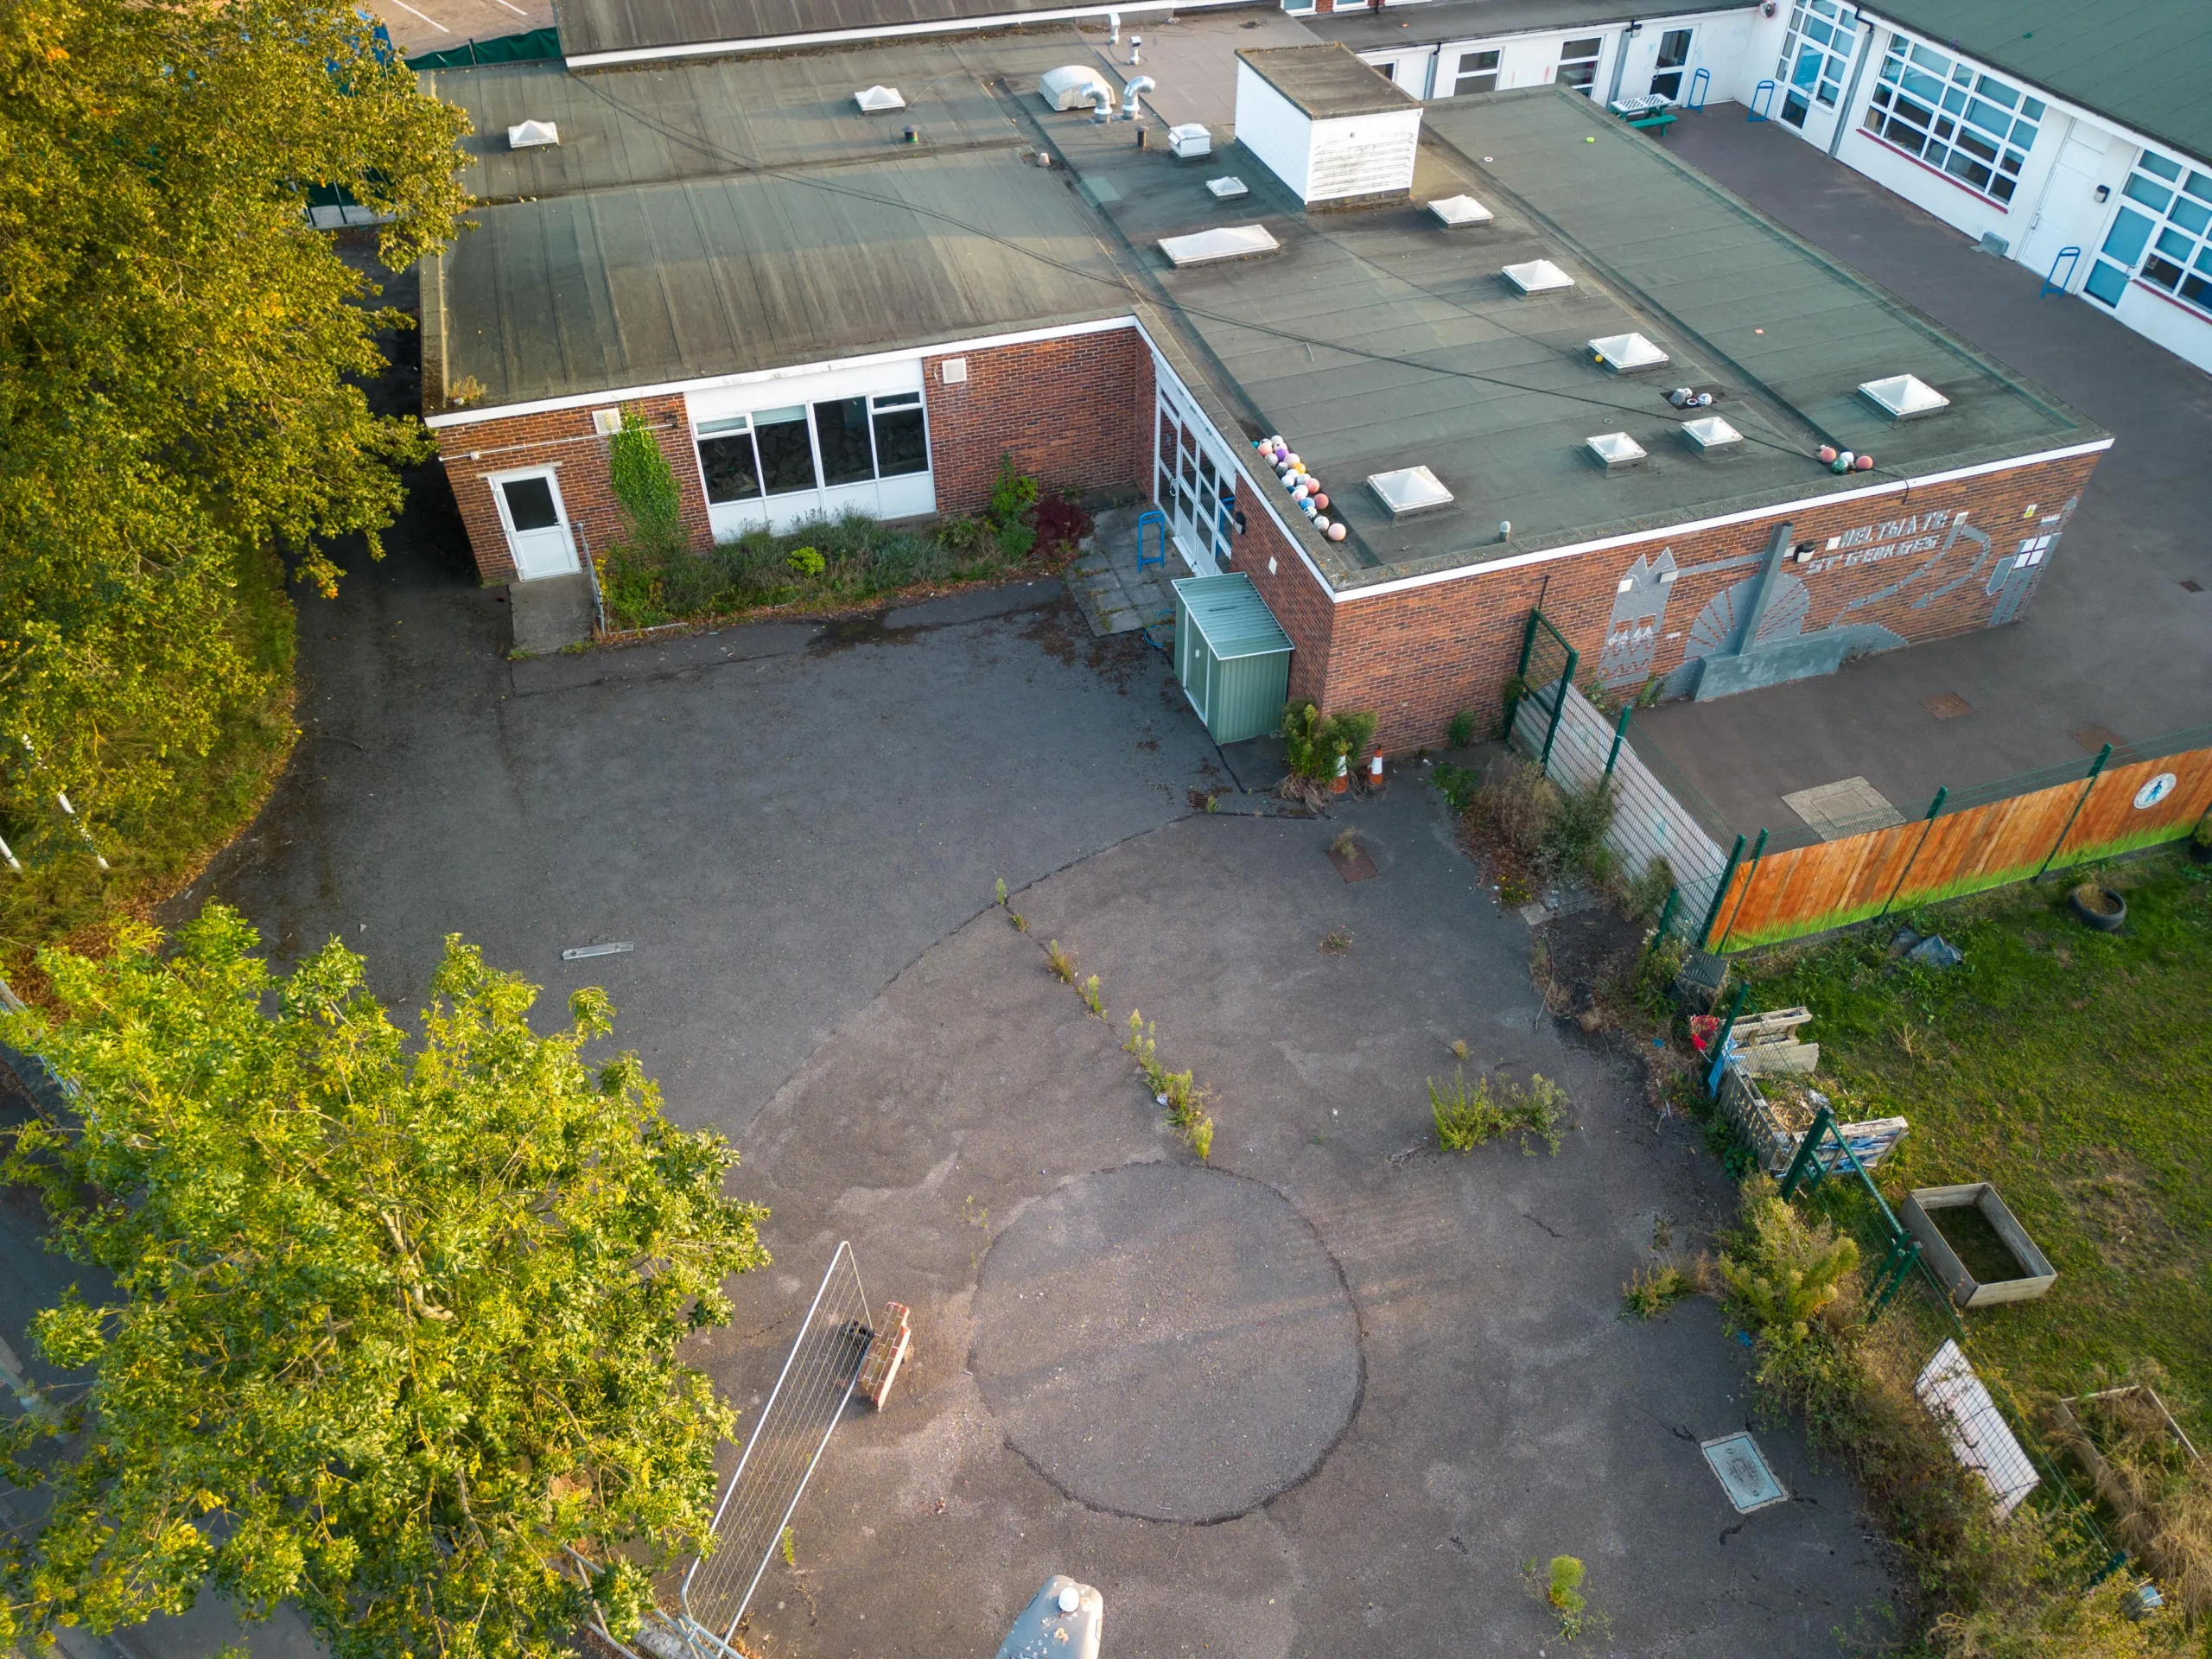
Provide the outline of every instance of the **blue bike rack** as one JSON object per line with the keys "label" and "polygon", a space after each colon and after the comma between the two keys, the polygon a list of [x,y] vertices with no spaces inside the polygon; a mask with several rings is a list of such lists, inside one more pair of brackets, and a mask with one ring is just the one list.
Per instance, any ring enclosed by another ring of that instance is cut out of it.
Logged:
{"label": "blue bike rack", "polygon": [[1693,73],[1689,95],[1685,106],[1689,112],[1700,112],[1704,110],[1711,79],[1709,70],[1700,67]]}
{"label": "blue bike rack", "polygon": [[[1769,121],[1777,89],[1777,82],[1770,79],[1759,81],[1755,88],[1747,118],[1751,124]],[[1762,108],[1760,100],[1764,94],[1766,105]]]}
{"label": "blue bike rack", "polygon": [[[1165,566],[1169,531],[1166,518],[1160,511],[1154,509],[1141,513],[1136,525],[1138,554],[1137,567],[1140,572],[1148,565]],[[1145,552],[1145,533],[1148,525],[1156,528],[1159,535],[1158,551],[1147,557]]]}
{"label": "blue bike rack", "polygon": [[[2050,271],[2039,290],[2038,299],[2052,292],[2065,293],[2074,277],[2082,251],[2079,245],[2069,245],[2059,250],[2054,258]],[[2067,276],[2062,280],[2058,275],[2058,267],[2063,261],[2067,264]]]}

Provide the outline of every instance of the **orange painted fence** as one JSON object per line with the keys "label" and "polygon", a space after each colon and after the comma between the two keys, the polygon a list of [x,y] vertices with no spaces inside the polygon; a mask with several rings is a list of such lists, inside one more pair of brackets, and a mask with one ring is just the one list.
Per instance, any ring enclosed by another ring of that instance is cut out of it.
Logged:
{"label": "orange painted fence", "polygon": [[2203,746],[2138,759],[2152,744],[2101,755],[2081,774],[2051,782],[2048,772],[2019,782],[2037,786],[1977,802],[1939,796],[1927,815],[1915,821],[1816,844],[1765,852],[1734,868],[1712,913],[1709,950],[1735,951],[1840,927],[1897,910],[2028,880],[2045,872],[2189,837],[2212,803],[2212,730],[2183,734]]}

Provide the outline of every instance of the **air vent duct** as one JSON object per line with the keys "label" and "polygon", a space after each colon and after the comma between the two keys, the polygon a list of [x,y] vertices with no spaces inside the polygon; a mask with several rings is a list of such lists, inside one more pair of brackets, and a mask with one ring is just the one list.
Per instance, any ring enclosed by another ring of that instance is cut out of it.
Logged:
{"label": "air vent duct", "polygon": [[1058,111],[1086,110],[1093,105],[1093,89],[1104,94],[1109,108],[1115,94],[1110,85],[1097,70],[1080,64],[1058,67],[1040,76],[1038,92],[1049,107]]}

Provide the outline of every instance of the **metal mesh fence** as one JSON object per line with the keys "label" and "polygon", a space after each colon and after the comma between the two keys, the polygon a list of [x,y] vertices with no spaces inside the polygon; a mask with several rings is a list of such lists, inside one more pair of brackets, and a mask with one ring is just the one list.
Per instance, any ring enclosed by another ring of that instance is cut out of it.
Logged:
{"label": "metal mesh fence", "polygon": [[819,1458],[851,1397],[874,1333],[868,1322],[868,1306],[849,1244],[841,1242],[773,1389],[721,1498],[713,1523],[715,1548],[686,1572],[678,1593],[683,1615],[725,1643],[731,1640]]}

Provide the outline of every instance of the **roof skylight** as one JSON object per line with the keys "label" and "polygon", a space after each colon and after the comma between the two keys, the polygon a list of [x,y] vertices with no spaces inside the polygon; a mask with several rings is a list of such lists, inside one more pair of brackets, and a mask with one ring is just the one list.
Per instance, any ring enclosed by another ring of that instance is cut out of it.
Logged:
{"label": "roof skylight", "polygon": [[1554,263],[1546,258],[1503,267],[1503,275],[1523,295],[1563,289],[1573,287],[1573,279]]}
{"label": "roof skylight", "polygon": [[1628,373],[1666,365],[1669,360],[1669,354],[1639,333],[1631,332],[1589,340],[1587,346],[1600,364],[1617,372]]}
{"label": "roof skylight", "polygon": [[856,92],[854,99],[861,112],[870,113],[900,110],[906,107],[906,100],[897,89],[881,85],[875,85]]}
{"label": "roof skylight", "polygon": [[1182,236],[1162,238],[1158,245],[1162,253],[1178,268],[1249,257],[1276,251],[1280,245],[1268,231],[1258,224],[1221,227]]}
{"label": "roof skylight", "polygon": [[1426,465],[1416,466],[1369,476],[1367,483],[1395,518],[1448,504],[1455,498]]}
{"label": "roof skylight", "polygon": [[1485,223],[1495,218],[1492,213],[1476,199],[1463,194],[1428,202],[1428,210],[1446,226],[1453,227]]}
{"label": "roof skylight", "polygon": [[1701,451],[1708,451],[1742,442],[1741,434],[1725,420],[1716,415],[1685,422],[1681,429],[1690,442]]}
{"label": "roof skylight", "polygon": [[1949,405],[1949,399],[1913,375],[1906,373],[1864,383],[1857,390],[1895,421],[1903,421],[1936,414]]}
{"label": "roof skylight", "polygon": [[1640,463],[1646,458],[1647,452],[1624,431],[1593,435],[1586,440],[1586,448],[1610,471]]}

